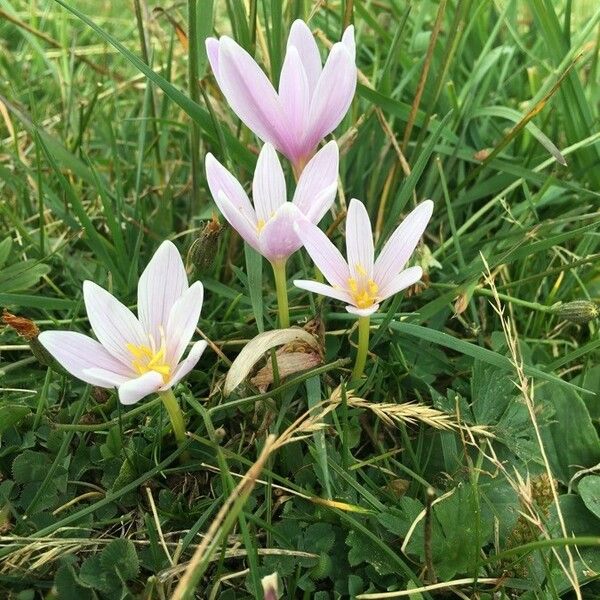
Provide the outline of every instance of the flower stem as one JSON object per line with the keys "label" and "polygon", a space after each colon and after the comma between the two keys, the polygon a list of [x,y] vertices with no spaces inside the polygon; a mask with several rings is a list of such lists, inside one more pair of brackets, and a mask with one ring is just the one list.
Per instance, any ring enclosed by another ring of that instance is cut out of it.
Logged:
{"label": "flower stem", "polygon": [[159,395],[169,415],[176,440],[179,446],[186,440],[186,432],[183,414],[172,390],[169,389],[163,392],[159,392]]}
{"label": "flower stem", "polygon": [[359,338],[358,343],[358,347],[355,364],[352,374],[352,379],[355,380],[362,377],[367,357],[369,343],[370,325],[370,316],[359,317],[358,322]]}
{"label": "flower stem", "polygon": [[288,295],[287,290],[286,267],[286,261],[283,260],[272,263],[275,279],[276,290],[278,306],[279,324],[280,328],[288,328],[290,324],[289,317]]}

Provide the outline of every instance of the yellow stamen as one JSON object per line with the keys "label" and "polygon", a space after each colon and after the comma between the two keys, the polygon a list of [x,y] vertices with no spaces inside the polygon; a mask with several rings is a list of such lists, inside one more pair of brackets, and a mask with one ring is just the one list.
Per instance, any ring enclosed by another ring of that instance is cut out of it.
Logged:
{"label": "yellow stamen", "polygon": [[373,279],[364,280],[362,277],[359,283],[354,277],[347,280],[348,285],[348,289],[353,300],[355,306],[362,309],[368,308],[376,304],[379,287]]}
{"label": "yellow stamen", "polygon": [[142,375],[150,371],[155,371],[162,375],[165,384],[169,381],[171,374],[171,367],[166,361],[166,348],[163,336],[160,348],[156,352],[152,347],[145,345],[139,345],[128,343],[126,346],[128,350],[133,356],[132,367],[136,373]]}
{"label": "yellow stamen", "polygon": [[257,221],[256,228],[258,233],[260,233],[265,226],[266,222],[262,219],[260,219]]}

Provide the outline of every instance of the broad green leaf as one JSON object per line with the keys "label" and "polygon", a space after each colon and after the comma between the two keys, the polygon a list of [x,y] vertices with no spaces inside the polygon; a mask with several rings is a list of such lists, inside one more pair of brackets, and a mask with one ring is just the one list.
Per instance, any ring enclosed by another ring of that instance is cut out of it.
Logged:
{"label": "broad green leaf", "polygon": [[600,476],[596,475],[589,475],[582,478],[578,485],[578,491],[586,507],[600,519]]}

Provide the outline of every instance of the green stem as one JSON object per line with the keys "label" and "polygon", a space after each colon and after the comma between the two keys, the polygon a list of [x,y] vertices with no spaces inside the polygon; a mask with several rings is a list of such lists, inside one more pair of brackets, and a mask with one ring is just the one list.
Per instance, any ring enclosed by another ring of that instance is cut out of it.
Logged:
{"label": "green stem", "polygon": [[159,392],[159,395],[169,415],[176,440],[179,446],[186,441],[186,429],[183,414],[172,390],[169,389],[163,392]]}
{"label": "green stem", "polygon": [[363,374],[367,356],[369,343],[370,325],[370,316],[359,317],[358,321],[359,339],[355,365],[352,374],[352,379],[355,380],[360,378]]}
{"label": "green stem", "polygon": [[283,260],[272,263],[275,279],[276,290],[278,306],[279,322],[279,326],[282,328],[286,328],[290,327],[286,272],[286,261]]}

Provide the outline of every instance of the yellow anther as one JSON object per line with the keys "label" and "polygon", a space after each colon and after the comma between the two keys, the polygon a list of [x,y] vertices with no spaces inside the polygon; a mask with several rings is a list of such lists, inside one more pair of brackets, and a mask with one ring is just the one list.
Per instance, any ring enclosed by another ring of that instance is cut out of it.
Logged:
{"label": "yellow anther", "polygon": [[257,222],[256,227],[258,233],[260,233],[265,226],[266,224],[265,220],[261,219],[260,218]]}
{"label": "yellow anther", "polygon": [[375,281],[371,279],[366,280],[362,279],[359,283],[355,278],[349,278],[347,281],[348,285],[348,289],[353,300],[355,306],[362,309],[369,308],[376,303],[379,287]]}
{"label": "yellow anther", "polygon": [[150,346],[144,345],[139,345],[128,343],[126,347],[133,357],[131,364],[135,372],[141,375],[151,371],[155,371],[162,375],[165,384],[169,381],[171,374],[171,367],[166,361],[166,351],[164,338],[158,351],[154,351]]}

